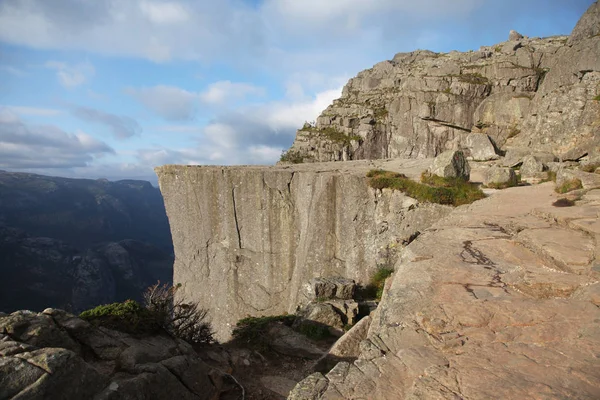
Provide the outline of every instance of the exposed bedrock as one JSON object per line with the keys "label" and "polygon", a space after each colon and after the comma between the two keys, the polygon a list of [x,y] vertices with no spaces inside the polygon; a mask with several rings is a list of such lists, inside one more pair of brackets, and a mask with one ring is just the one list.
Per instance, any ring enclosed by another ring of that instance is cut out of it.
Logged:
{"label": "exposed bedrock", "polygon": [[581,19],[570,36],[557,36],[545,38],[531,38],[511,34],[508,41],[466,52],[435,53],[425,50],[396,54],[391,60],[383,61],[360,73],[346,84],[341,97],[322,112],[315,122],[300,129],[290,150],[296,158],[308,162],[338,161],[395,157],[412,158],[434,157],[446,150],[461,147],[471,150],[469,134],[474,133],[490,136],[499,153],[509,149],[518,149],[527,152],[550,152],[564,159],[577,159],[600,144],[600,101],[600,37],[598,33],[600,7],[596,1]]}
{"label": "exposed bedrock", "polygon": [[271,315],[294,312],[297,306],[306,302],[304,286],[314,277],[343,276],[365,284],[379,264],[393,265],[397,258],[397,252],[418,233],[449,212],[451,207],[429,204],[418,204],[415,200],[390,190],[377,191],[368,187],[365,173],[372,168],[382,168],[402,172],[415,178],[430,165],[431,160],[394,160],[392,161],[309,164],[291,167],[222,167],[166,166],[157,168],[161,190],[163,194],[174,240],[175,253],[174,282],[183,284],[183,293],[210,310],[219,339],[228,339],[232,327],[240,319],[247,316]]}

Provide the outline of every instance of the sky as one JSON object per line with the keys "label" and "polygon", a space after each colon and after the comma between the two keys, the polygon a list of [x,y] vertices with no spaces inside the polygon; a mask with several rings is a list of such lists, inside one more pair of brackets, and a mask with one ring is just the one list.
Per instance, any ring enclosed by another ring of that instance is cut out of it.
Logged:
{"label": "sky", "polygon": [[0,0],[0,169],[79,178],[142,179],[157,183],[153,167],[165,164],[273,164],[292,143],[297,129],[306,121],[312,121],[338,96],[348,79],[399,52],[427,49],[439,52],[476,50],[481,46],[506,41],[512,28],[529,37],[569,34],[592,0],[155,0]]}

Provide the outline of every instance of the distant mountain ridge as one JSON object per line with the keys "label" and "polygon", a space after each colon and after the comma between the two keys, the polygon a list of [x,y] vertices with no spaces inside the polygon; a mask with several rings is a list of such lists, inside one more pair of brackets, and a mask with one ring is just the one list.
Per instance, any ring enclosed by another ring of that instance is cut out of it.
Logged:
{"label": "distant mountain ridge", "polygon": [[116,241],[127,239],[134,239],[149,243],[171,253],[172,249],[172,242],[162,197],[159,190],[146,181],[124,180],[113,182],[103,179],[95,180],[54,177],[25,173],[0,171],[0,224],[24,230],[32,236],[49,237],[65,241],[79,248],[84,248],[99,242]]}
{"label": "distant mountain ridge", "polygon": [[0,311],[27,309],[40,311],[48,307],[60,307],[78,311],[100,304],[129,299],[139,299],[143,290],[158,280],[169,283],[172,279],[173,253],[171,237],[162,197],[159,190],[146,181],[128,180],[117,181],[63,178],[24,173],[0,171]]}

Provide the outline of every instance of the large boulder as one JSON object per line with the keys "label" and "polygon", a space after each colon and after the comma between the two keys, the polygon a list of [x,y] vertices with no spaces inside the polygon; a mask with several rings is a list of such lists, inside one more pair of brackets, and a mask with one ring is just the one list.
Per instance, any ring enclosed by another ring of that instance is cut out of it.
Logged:
{"label": "large boulder", "polygon": [[470,180],[470,167],[462,151],[456,150],[451,150],[441,154],[435,158],[429,172],[435,175],[446,178],[461,178],[466,180]]}
{"label": "large boulder", "polygon": [[518,179],[514,170],[510,168],[496,166],[492,166],[485,172],[484,177],[483,184],[489,187],[505,187],[514,186],[518,183]]}
{"label": "large boulder", "polygon": [[496,153],[494,146],[491,141],[488,135],[481,133],[473,133],[468,135],[465,141],[465,146],[469,149],[470,157],[475,161],[486,161],[498,159],[499,157]]}

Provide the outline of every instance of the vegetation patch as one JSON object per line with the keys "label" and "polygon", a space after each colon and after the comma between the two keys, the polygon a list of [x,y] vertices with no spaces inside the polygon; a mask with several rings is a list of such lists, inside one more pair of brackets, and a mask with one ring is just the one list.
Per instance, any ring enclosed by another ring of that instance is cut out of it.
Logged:
{"label": "vegetation patch", "polygon": [[326,325],[318,323],[311,323],[307,322],[309,323],[304,323],[297,327],[297,331],[310,339],[318,341],[326,339],[332,336],[328,328]]}
{"label": "vegetation patch", "polygon": [[141,304],[133,300],[127,300],[124,302],[101,305],[81,313],[79,317],[97,326],[100,326],[133,334],[146,334],[155,333],[161,330],[160,321],[157,315],[141,305]]}
{"label": "vegetation patch", "polygon": [[586,164],[581,166],[580,169],[585,172],[594,173],[599,167],[600,169],[600,163],[589,163],[591,164]]}
{"label": "vegetation patch", "polygon": [[322,137],[330,141],[335,143],[339,143],[345,145],[350,145],[351,141],[355,141],[362,142],[363,138],[359,135],[347,135],[335,126],[330,126],[323,128],[317,128],[314,123],[305,123],[303,127],[299,130],[302,131],[309,132]]}
{"label": "vegetation patch", "polygon": [[295,164],[303,163],[305,158],[306,158],[303,154],[297,151],[294,151],[290,149],[290,150],[286,151],[282,151],[280,158],[281,163],[282,162],[289,162]]}
{"label": "vegetation patch", "polygon": [[458,206],[459,205],[468,204],[485,197],[485,195],[476,185],[457,178],[443,178],[426,172],[421,175],[421,183],[414,181],[402,174],[383,170],[372,170],[367,173],[369,187],[377,189],[382,189],[387,188],[401,191],[410,197],[417,199],[417,201]]}
{"label": "vegetation patch", "polygon": [[558,193],[564,194],[578,189],[582,189],[583,187],[582,181],[579,179],[576,178],[566,181],[561,185],[556,187],[555,190]]}
{"label": "vegetation patch", "polygon": [[193,344],[214,343],[212,326],[207,320],[207,310],[200,308],[198,303],[185,301],[182,297],[176,297],[176,292],[181,286],[161,285],[159,282],[146,290],[143,295],[144,305],[132,300],[127,300],[123,302],[99,306],[81,313],[80,317],[96,326],[100,326],[132,334],[151,334],[163,331]]}
{"label": "vegetation patch", "polygon": [[518,135],[521,131],[520,129],[519,129],[515,126],[514,126],[510,128],[507,138],[508,139],[512,138]]}
{"label": "vegetation patch", "polygon": [[371,278],[369,282],[366,286],[360,288],[357,293],[358,297],[365,299],[373,299],[380,300],[382,296],[384,288],[385,281],[394,271],[393,269],[385,266],[380,265],[375,273]]}
{"label": "vegetation patch", "polygon": [[489,79],[481,74],[479,73],[465,73],[467,74],[451,75],[449,76],[454,77],[455,77],[459,79],[459,81],[467,83],[481,85],[485,85],[489,83]]}
{"label": "vegetation patch", "polygon": [[594,97],[593,100],[598,101],[600,101],[600,95],[598,95]]}
{"label": "vegetation patch", "polygon": [[387,117],[389,113],[387,109],[385,107],[381,107],[374,110],[374,118],[378,120],[381,120]]}
{"label": "vegetation patch", "polygon": [[292,325],[296,318],[294,315],[281,315],[277,316],[257,317],[248,317],[238,321],[232,333],[233,339],[241,344],[261,350],[266,350],[270,348],[270,340],[268,334],[268,329],[271,323],[282,323],[287,326],[292,326]]}
{"label": "vegetation patch", "polygon": [[552,171],[550,170],[548,171],[547,172],[547,177],[540,182],[540,183],[551,182],[556,182],[557,176],[557,175],[556,171]]}

